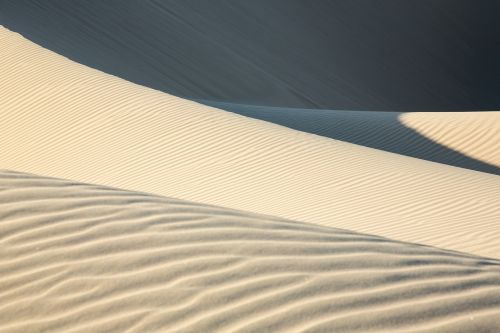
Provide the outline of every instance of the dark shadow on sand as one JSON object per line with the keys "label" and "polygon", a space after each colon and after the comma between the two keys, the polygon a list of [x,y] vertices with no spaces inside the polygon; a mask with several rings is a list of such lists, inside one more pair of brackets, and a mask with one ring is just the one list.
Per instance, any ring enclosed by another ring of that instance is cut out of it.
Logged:
{"label": "dark shadow on sand", "polygon": [[[498,18],[500,1],[432,0],[409,1],[393,0],[342,0],[320,1],[290,0],[166,0],[52,1],[0,0],[0,25],[20,34],[37,44],[80,63],[145,86],[190,99],[230,102],[236,104],[214,104],[227,110],[304,131],[365,146],[432,161],[499,175],[498,167],[476,160],[428,139],[398,122],[399,113],[384,112],[362,131],[351,131],[361,113],[347,110],[349,117],[339,117],[332,121],[330,109],[357,110],[450,111],[500,110],[500,26]],[[242,104],[286,107],[282,109],[247,107]]]}
{"label": "dark shadow on sand", "polygon": [[256,105],[338,110],[459,111],[500,111],[500,0],[420,0],[416,1],[386,0],[146,0],[55,0],[45,1],[23,0],[0,0],[0,24],[44,47],[75,61],[139,84],[186,98]]}

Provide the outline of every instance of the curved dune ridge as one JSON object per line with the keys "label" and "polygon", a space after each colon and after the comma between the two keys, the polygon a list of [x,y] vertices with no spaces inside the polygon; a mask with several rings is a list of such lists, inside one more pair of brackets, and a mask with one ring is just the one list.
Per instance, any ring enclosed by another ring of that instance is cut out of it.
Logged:
{"label": "curved dune ridge", "polygon": [[420,160],[309,134],[202,105],[134,84],[73,62],[26,40],[3,27],[0,31],[0,73],[0,98],[2,105],[0,116],[0,168],[8,169],[134,190],[342,228],[491,257],[500,257],[500,231],[497,224],[500,219],[500,180],[497,176]]}
{"label": "curved dune ridge", "polygon": [[474,112],[466,113],[443,113],[436,112],[432,113],[407,113],[400,116],[401,123],[417,132],[423,136],[449,148],[480,161],[483,161],[497,168],[493,173],[500,174],[500,112],[494,112],[478,113],[477,116]]}
{"label": "curved dune ridge", "polygon": [[114,0],[100,1],[78,0],[0,0],[0,24],[21,33],[34,42],[78,62],[136,83],[179,96],[248,104],[333,109],[410,110],[414,111],[443,110],[498,110],[500,106],[499,90],[500,27],[497,14],[500,10],[498,1],[421,0],[412,2],[396,0],[317,1],[297,0]]}
{"label": "curved dune ridge", "polygon": [[332,110],[302,109],[247,105],[206,101],[201,101],[205,104],[250,117],[272,122],[298,130],[399,154],[474,170],[500,175],[500,112],[428,112],[412,113]]}
{"label": "curved dune ridge", "polygon": [[2,170],[0,174],[0,212],[1,220],[0,247],[0,332],[283,332],[494,332],[500,326],[500,261],[342,230],[139,193]]}

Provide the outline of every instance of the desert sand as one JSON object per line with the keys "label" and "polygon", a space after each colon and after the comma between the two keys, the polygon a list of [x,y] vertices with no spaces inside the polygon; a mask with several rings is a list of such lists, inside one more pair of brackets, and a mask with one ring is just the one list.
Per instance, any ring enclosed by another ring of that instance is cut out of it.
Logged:
{"label": "desert sand", "polygon": [[[500,179],[495,175],[434,163],[310,134],[216,109],[137,85],[76,63],[32,43],[15,33],[3,29],[1,35],[2,45],[0,70],[5,78],[0,84],[0,94],[5,110],[0,115],[0,141],[9,148],[2,151],[1,168],[110,186],[238,209],[393,238],[398,240],[425,244],[492,257],[499,257]],[[477,118],[490,115],[478,113]],[[460,136],[453,139],[460,144]],[[491,142],[494,149],[498,142]]]}
{"label": "desert sand", "polygon": [[494,332],[500,323],[500,261],[333,228],[324,227],[179,200],[26,174],[5,171],[0,174],[0,202],[2,225],[0,263],[0,332],[308,332],[474,332]]}
{"label": "desert sand", "polygon": [[497,112],[395,112],[332,110],[304,109],[248,105],[221,102],[201,101],[202,103],[246,116],[271,122],[302,131],[395,153],[464,168],[500,175],[500,117]]}
{"label": "desert sand", "polygon": [[[163,19],[174,20],[181,9],[201,18],[190,1],[166,9],[157,2],[112,4],[80,1],[73,7],[64,2],[0,1],[0,51],[0,238],[0,332],[499,332],[500,321],[500,112],[400,112],[311,109],[335,101],[324,99],[333,86],[301,82],[292,87],[278,78],[286,69],[247,71],[242,57],[231,57],[232,77],[211,67],[198,72],[205,54],[196,54],[181,64],[183,44],[207,41],[195,28],[183,30],[177,26],[180,58],[166,57],[175,45],[174,31],[162,37],[165,26],[143,40],[133,34],[122,40],[124,23],[136,25],[134,7],[156,15],[146,25],[149,29]],[[273,67],[273,59],[256,51],[246,55]],[[73,39],[67,31],[55,29],[64,23],[82,33]],[[330,82],[313,68],[304,78]],[[271,75],[267,87],[250,74]],[[174,43],[155,48],[153,40],[159,37]],[[316,102],[307,102],[295,91],[306,92]],[[274,91],[263,100],[257,89]],[[237,5],[227,7],[230,12],[246,9]],[[102,59],[102,64],[88,63],[89,59]],[[286,2],[277,2],[274,11],[282,8]],[[233,30],[228,40],[243,32]],[[81,51],[86,61],[73,56]],[[55,11],[54,22],[46,21]],[[464,90],[460,83],[451,89]],[[117,58],[115,69],[109,59]]]}

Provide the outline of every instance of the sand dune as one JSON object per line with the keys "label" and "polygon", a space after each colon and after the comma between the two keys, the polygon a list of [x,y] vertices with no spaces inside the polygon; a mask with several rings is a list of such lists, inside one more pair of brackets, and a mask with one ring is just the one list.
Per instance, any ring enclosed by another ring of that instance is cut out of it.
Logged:
{"label": "sand dune", "polygon": [[73,62],[28,41],[3,27],[0,33],[0,73],[0,98],[2,111],[0,115],[0,167],[20,171],[146,192],[352,230],[491,257],[500,257],[499,231],[500,209],[500,180],[497,176],[420,160],[309,134],[202,105],[134,84]]}
{"label": "sand dune", "polygon": [[205,104],[247,116],[271,122],[299,130],[365,146],[422,159],[499,175],[500,171],[500,112],[433,112],[407,113],[389,112],[301,109],[246,105],[229,103],[201,101]]}
{"label": "sand dune", "polygon": [[79,62],[134,82],[183,97],[250,104],[335,109],[428,111],[433,110],[500,110],[499,90],[500,26],[498,22],[499,2],[495,0],[470,1],[440,0],[399,1],[345,0],[312,1],[302,0],[148,0],[69,1],[61,0],[0,0],[0,24],[19,32],[36,43]]}
{"label": "sand dune", "polygon": [[0,172],[0,247],[0,332],[333,332],[494,332],[500,326],[500,261],[362,234],[184,201],[14,172]]}
{"label": "sand dune", "polygon": [[[320,110],[318,108],[346,108],[378,110],[447,110],[500,109],[498,98],[499,85],[495,69],[500,52],[499,27],[493,14],[500,4],[488,4],[488,10],[481,10],[482,4],[450,4],[446,1],[421,0],[410,5],[397,0],[317,1],[313,4],[303,0],[214,0],[209,3],[197,0],[158,0],[148,1],[126,0],[106,2],[80,0],[72,1],[0,0],[0,23],[43,46],[78,62],[155,89],[192,99],[246,103],[232,106],[243,114],[287,125],[293,128],[392,152],[499,175],[499,115],[441,115],[437,113],[410,116],[420,128],[413,128],[406,114],[384,112],[371,115],[367,112],[355,113]],[[310,110],[270,109],[269,105],[317,108]],[[481,52],[487,46],[488,52]]]}
{"label": "sand dune", "polygon": [[75,1],[0,0],[0,332],[142,332],[198,332],[499,333],[500,321],[500,112],[407,112],[412,110],[429,111],[498,110],[500,30],[496,20],[500,3],[421,0],[417,2],[386,1],[221,0]]}

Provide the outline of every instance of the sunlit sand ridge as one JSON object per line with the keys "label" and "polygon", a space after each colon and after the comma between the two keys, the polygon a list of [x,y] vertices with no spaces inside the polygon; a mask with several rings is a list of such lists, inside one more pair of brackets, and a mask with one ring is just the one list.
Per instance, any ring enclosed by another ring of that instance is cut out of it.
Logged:
{"label": "sunlit sand ridge", "polygon": [[206,104],[243,115],[271,122],[299,130],[343,141],[417,158],[493,174],[500,175],[500,112],[414,112],[408,113],[380,111],[359,111],[304,109],[248,105],[208,101],[202,101]]}
{"label": "sunlit sand ridge", "polygon": [[499,257],[500,180],[497,176],[425,161],[317,136],[222,111],[139,86],[78,64],[34,44],[6,29],[1,29],[0,70],[3,79],[0,83],[0,98],[2,105],[0,116],[0,167],[15,170],[146,192],[283,217],[328,226],[332,226],[491,257]]}
{"label": "sunlit sand ridge", "polygon": [[500,333],[500,116],[495,72],[500,46],[497,12],[500,6],[430,1],[284,1],[168,0],[78,1],[0,0],[0,332],[13,333],[112,333],[181,332]]}

